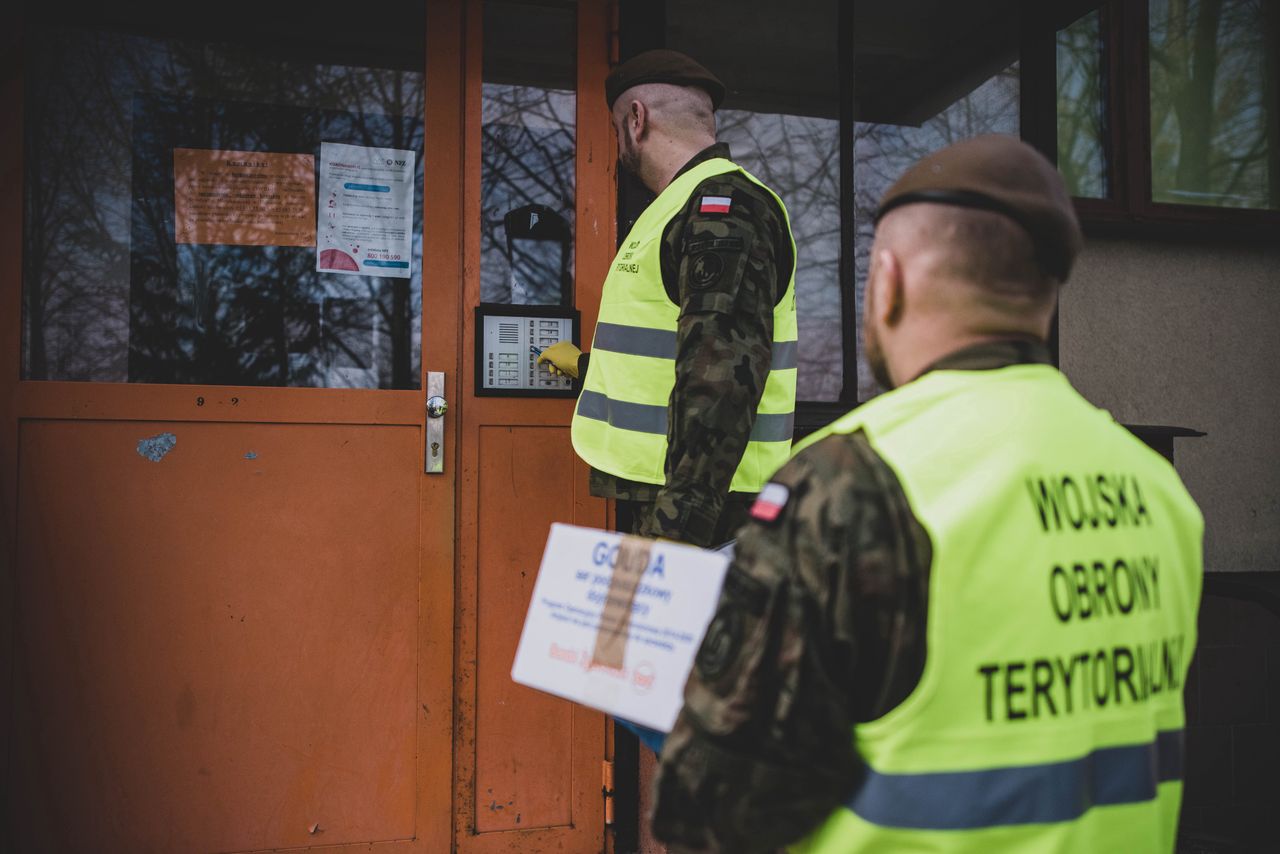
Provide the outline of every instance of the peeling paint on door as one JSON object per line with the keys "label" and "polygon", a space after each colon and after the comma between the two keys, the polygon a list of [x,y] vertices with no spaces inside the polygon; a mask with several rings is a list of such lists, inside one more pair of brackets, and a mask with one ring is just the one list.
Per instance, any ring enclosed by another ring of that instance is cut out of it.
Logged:
{"label": "peeling paint on door", "polygon": [[158,435],[140,440],[137,445],[137,454],[153,462],[159,462],[176,446],[177,438],[173,433],[166,432]]}

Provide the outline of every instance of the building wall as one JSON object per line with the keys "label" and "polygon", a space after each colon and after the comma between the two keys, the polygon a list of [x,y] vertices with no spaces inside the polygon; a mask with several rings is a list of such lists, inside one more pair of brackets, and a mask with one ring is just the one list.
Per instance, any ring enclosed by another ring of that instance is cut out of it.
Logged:
{"label": "building wall", "polygon": [[1182,426],[1204,431],[1207,436],[1175,440],[1175,464],[1206,518],[1206,568],[1211,571],[1280,571],[1280,327],[1280,247],[1090,238],[1062,295],[1060,315],[1061,367],[1084,395],[1125,423]]}

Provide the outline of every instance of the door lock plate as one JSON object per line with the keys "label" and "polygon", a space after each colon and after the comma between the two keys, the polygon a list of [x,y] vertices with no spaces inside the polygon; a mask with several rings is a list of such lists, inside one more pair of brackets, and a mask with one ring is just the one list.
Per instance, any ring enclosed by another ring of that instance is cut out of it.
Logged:
{"label": "door lock plate", "polygon": [[444,433],[445,421],[443,417],[447,411],[448,405],[444,395],[444,372],[427,372],[427,388],[424,460],[424,472],[428,474],[440,474],[444,472]]}

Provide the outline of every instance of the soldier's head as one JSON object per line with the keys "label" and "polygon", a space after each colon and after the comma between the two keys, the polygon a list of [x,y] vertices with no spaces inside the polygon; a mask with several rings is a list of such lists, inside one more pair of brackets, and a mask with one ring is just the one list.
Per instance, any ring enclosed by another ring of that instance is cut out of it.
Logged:
{"label": "soldier's head", "polygon": [[888,388],[909,381],[940,357],[969,344],[1011,337],[1047,338],[1061,286],[1083,241],[1070,198],[1058,171],[1037,151],[1011,136],[987,135],[949,146],[916,163],[887,191],[878,209],[864,304],[864,351],[878,382]]}
{"label": "soldier's head", "polygon": [[640,54],[615,68],[606,81],[606,96],[617,136],[620,162],[652,190],[659,191],[691,156],[715,141],[715,111],[724,95],[724,87],[716,77],[689,57],[672,50],[651,50]]}

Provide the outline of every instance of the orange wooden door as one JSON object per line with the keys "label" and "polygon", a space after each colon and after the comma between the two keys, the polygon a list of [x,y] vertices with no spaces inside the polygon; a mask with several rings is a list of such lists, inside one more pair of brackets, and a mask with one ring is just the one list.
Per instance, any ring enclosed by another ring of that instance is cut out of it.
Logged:
{"label": "orange wooden door", "polygon": [[[569,436],[573,400],[475,396],[475,327],[471,308],[492,298],[491,244],[482,229],[496,219],[491,182],[507,163],[508,150],[493,151],[511,139],[494,137],[489,123],[495,114],[547,134],[531,140],[529,161],[516,166],[514,199],[562,205],[575,224],[574,269],[576,306],[582,313],[582,341],[590,342],[602,281],[615,248],[614,227],[616,149],[602,91],[610,53],[610,4],[602,0],[558,4],[569,21],[547,22],[558,5],[470,0],[467,33],[466,185],[462,429],[458,515],[459,523],[457,725],[455,826],[458,852],[594,852],[606,848],[602,778],[608,733],[604,715],[512,683],[510,669],[549,527],[554,521],[606,528],[606,503],[587,494],[588,470],[574,455]],[[556,42],[571,35],[566,52],[577,52],[571,80],[550,83],[551,72],[534,70],[535,45]],[[547,150],[555,146],[555,133],[572,135],[571,198],[545,178],[558,170]],[[566,96],[560,86],[577,91],[569,121],[553,99]],[[503,66],[494,54],[505,49],[519,61]],[[512,99],[503,101],[502,85],[514,85]],[[561,122],[548,131],[545,120],[559,114]]]}
{"label": "orange wooden door", "polygon": [[[452,848],[455,510],[461,423],[457,409],[445,416],[444,472],[424,475],[426,371],[445,372],[447,397],[459,395],[462,160],[462,2],[427,3],[422,208],[421,381],[401,390],[22,380],[24,256],[24,165],[47,151],[23,147],[24,77],[30,66],[5,63],[1,99],[8,117],[0,134],[0,495],[3,566],[0,631],[5,808],[0,848],[17,851],[256,851],[283,848],[444,852]],[[90,220],[97,195],[89,186],[83,216]]]}

